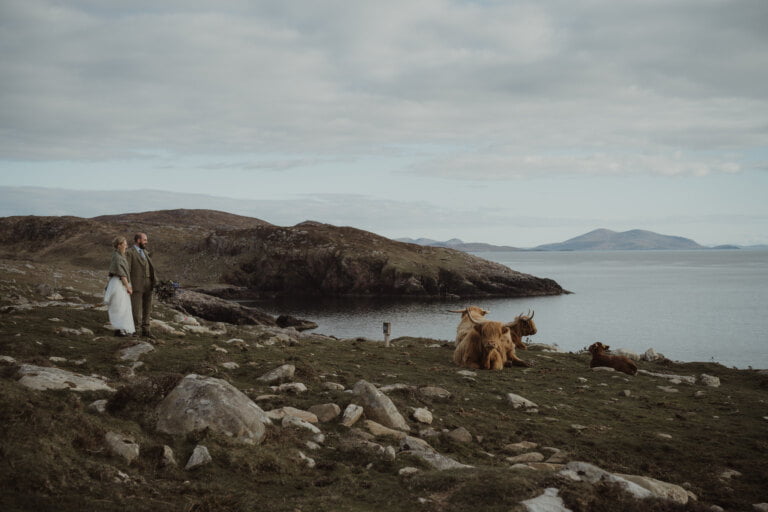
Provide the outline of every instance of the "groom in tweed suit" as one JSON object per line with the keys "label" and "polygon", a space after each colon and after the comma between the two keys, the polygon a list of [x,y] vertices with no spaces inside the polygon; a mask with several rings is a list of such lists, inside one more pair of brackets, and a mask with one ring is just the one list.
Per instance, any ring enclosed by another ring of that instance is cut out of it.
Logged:
{"label": "groom in tweed suit", "polygon": [[146,249],[148,240],[146,233],[135,233],[134,238],[134,246],[127,249],[125,255],[128,265],[129,277],[133,290],[131,297],[132,312],[136,329],[134,336],[137,336],[141,327],[141,335],[154,340],[155,338],[150,330],[150,315],[152,307],[152,293],[156,282],[156,278],[154,266]]}

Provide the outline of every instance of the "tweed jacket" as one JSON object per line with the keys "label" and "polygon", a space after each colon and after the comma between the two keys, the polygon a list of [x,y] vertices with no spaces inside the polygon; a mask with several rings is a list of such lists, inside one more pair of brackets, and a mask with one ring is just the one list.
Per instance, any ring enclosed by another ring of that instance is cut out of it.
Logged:
{"label": "tweed jacket", "polygon": [[124,277],[129,278],[128,264],[125,257],[118,251],[116,249],[112,254],[112,258],[110,263],[109,272],[110,277],[113,276]]}
{"label": "tweed jacket", "polygon": [[128,265],[129,278],[132,287],[135,292],[143,292],[148,291],[154,288],[156,281],[156,276],[154,266],[148,253],[144,250],[145,258],[142,257],[135,246],[132,246],[126,250],[125,257]]}

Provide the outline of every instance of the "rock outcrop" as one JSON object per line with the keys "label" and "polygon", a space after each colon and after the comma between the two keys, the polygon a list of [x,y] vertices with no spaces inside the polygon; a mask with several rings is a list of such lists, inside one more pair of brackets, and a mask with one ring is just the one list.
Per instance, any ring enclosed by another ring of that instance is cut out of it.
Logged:
{"label": "rock outcrop", "polygon": [[162,432],[171,434],[182,435],[208,428],[234,438],[244,443],[257,444],[263,440],[265,433],[265,425],[269,424],[270,420],[266,413],[243,393],[224,380],[191,374],[183,378],[179,384],[173,389],[157,407],[157,429]]}

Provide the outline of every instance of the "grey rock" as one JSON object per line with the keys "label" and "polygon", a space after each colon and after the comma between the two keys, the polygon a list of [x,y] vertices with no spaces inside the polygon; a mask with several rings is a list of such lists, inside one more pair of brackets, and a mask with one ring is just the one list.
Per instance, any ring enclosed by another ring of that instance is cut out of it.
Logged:
{"label": "grey rock", "polygon": [[175,458],[173,450],[168,446],[164,444],[162,451],[161,462],[160,460],[161,465],[165,467],[172,466],[177,466],[177,462]]}
{"label": "grey rock", "polygon": [[440,454],[426,442],[417,438],[408,436],[400,442],[400,446],[401,450],[411,453],[424,461],[435,469],[440,470],[467,468],[471,468],[473,466],[466,465],[446,456]]}
{"label": "grey rock", "polygon": [[140,357],[144,354],[151,352],[155,350],[154,346],[149,343],[145,342],[141,342],[139,343],[123,349],[118,352],[118,356],[120,360],[127,361],[138,361]]}
{"label": "grey rock", "polygon": [[531,409],[539,407],[534,403],[527,399],[519,395],[512,393],[507,393],[506,397],[508,402],[516,409],[520,408]]}
{"label": "grey rock", "polygon": [[191,374],[183,378],[158,406],[156,410],[158,418],[157,429],[162,432],[177,435],[183,435],[208,428],[234,438],[244,443],[257,444],[261,442],[265,434],[265,426],[271,422],[266,413],[243,393],[227,382],[219,379]]}
{"label": "grey rock", "polygon": [[314,413],[319,421],[324,423],[335,419],[339,416],[341,412],[341,408],[337,404],[333,403],[328,403],[324,404],[320,404],[309,407],[309,412]]}
{"label": "grey rock", "polygon": [[444,437],[458,443],[471,443],[473,439],[471,434],[466,428],[462,427],[457,428],[444,434]]}
{"label": "grey rock", "polygon": [[290,364],[285,364],[263,375],[257,379],[262,382],[269,383],[282,382],[290,380],[294,377],[295,371],[295,366]]}
{"label": "grey rock", "polygon": [[507,462],[514,464],[521,463],[537,462],[541,462],[545,460],[545,456],[538,452],[532,452],[510,457],[506,457]]}
{"label": "grey rock", "polygon": [[562,498],[559,497],[559,490],[555,488],[546,488],[541,496],[527,500],[521,502],[527,512],[570,512],[570,509],[566,508]]}
{"label": "grey rock", "polygon": [[349,404],[346,408],[343,414],[341,423],[343,426],[350,427],[356,423],[362,416],[364,412],[363,407],[355,404]]}
{"label": "grey rock", "polygon": [[105,440],[107,447],[112,454],[119,456],[126,460],[129,463],[138,458],[140,451],[139,445],[135,443],[133,439],[111,431],[108,431],[105,436]]}
{"label": "grey rock", "polygon": [[206,446],[197,445],[194,450],[185,467],[185,470],[189,470],[197,468],[212,462],[212,458]]}
{"label": "grey rock", "polygon": [[720,386],[720,378],[706,374],[701,374],[700,379],[703,384],[709,387],[715,387],[715,388]]}
{"label": "grey rock", "polygon": [[431,424],[433,421],[433,415],[428,409],[424,408],[416,408],[412,414],[413,418],[417,421],[424,424]]}
{"label": "grey rock", "polygon": [[419,393],[423,396],[428,398],[441,399],[447,399],[451,397],[451,393],[443,388],[434,386],[426,386],[419,389]]}
{"label": "grey rock", "polygon": [[116,390],[111,387],[103,380],[99,378],[86,376],[57,368],[43,367],[25,364],[20,367],[18,373],[21,377],[18,382],[22,385],[29,388],[37,390],[60,389],[67,389],[78,392],[93,391],[100,391],[115,392]]}
{"label": "grey rock", "polygon": [[355,384],[353,391],[360,401],[366,415],[370,419],[388,427],[405,431],[411,430],[406,421],[397,409],[391,399],[371,384],[363,379]]}

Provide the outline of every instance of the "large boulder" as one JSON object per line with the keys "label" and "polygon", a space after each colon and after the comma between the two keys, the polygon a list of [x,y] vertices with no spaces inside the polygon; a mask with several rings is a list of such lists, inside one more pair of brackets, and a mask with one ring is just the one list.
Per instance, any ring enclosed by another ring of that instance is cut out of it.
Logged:
{"label": "large boulder", "polygon": [[234,438],[244,443],[257,444],[263,440],[265,433],[265,426],[271,422],[265,412],[243,393],[224,380],[191,374],[183,378],[158,406],[156,411],[158,416],[157,429],[162,432],[178,435],[182,435],[207,428]]}

